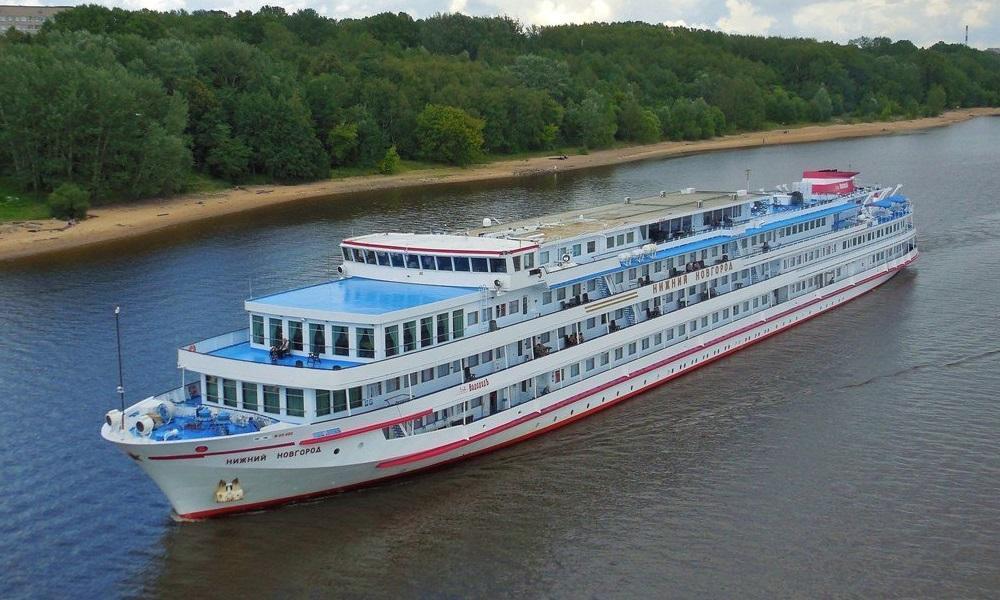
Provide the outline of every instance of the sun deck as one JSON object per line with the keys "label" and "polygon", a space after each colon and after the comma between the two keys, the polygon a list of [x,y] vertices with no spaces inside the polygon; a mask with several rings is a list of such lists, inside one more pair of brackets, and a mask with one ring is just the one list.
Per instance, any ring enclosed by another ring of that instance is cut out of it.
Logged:
{"label": "sun deck", "polygon": [[272,359],[270,351],[251,347],[249,342],[244,342],[215,350],[207,353],[214,356],[264,364],[275,364],[287,366],[296,366],[300,362],[302,367],[321,369],[341,369],[353,367],[363,363],[324,358],[312,359],[298,355],[287,355],[281,358]]}
{"label": "sun deck", "polygon": [[418,284],[351,277],[252,299],[247,302],[247,309],[265,312],[275,312],[267,308],[290,308],[367,315],[378,315],[417,307],[477,293],[478,288]]}

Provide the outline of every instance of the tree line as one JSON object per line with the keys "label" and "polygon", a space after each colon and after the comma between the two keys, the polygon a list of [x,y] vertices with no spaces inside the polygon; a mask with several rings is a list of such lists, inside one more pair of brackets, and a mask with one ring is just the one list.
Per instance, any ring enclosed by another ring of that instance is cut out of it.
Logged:
{"label": "tree line", "polygon": [[1000,105],[1000,56],[944,42],[925,49],[885,38],[860,38],[848,44],[739,35],[639,23],[592,24],[545,27],[525,26],[510,18],[441,14],[418,21],[403,13],[337,21],[305,9],[291,14],[275,6],[230,15],[219,11],[172,12],[134,11],[90,5],[62,11],[33,37],[10,30],[0,37],[0,176],[22,189],[45,193],[70,183],[98,201],[128,200],[183,191],[194,173],[230,182],[299,182],[329,177],[332,169],[344,167],[393,172],[403,159],[467,165],[484,157],[569,147],[596,149],[623,143],[702,139],[736,131],[845,118],[870,120],[934,115],[949,107]]}

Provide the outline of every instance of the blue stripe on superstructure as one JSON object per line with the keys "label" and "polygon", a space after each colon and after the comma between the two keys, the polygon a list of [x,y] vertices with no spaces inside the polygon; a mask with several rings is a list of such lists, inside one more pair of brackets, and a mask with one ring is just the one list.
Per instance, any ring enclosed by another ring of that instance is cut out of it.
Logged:
{"label": "blue stripe on superstructure", "polygon": [[[739,236],[721,235],[661,250],[650,256],[643,256],[642,264],[700,250],[704,248],[737,240],[743,237],[755,235],[838,213],[857,207],[855,203],[844,203],[821,210],[764,224],[760,227],[747,229],[745,233]],[[557,289],[584,282],[594,278],[616,273],[637,266],[636,264],[628,264],[611,268],[600,272],[588,274],[568,281],[553,285],[549,289]]]}

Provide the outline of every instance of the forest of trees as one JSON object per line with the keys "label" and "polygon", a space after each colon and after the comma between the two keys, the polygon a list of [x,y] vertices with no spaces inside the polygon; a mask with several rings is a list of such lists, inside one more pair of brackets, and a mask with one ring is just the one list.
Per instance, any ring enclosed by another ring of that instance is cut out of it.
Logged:
{"label": "forest of trees", "polygon": [[870,120],[933,115],[947,108],[1000,104],[1000,55],[942,43],[926,49],[885,38],[860,38],[846,45],[803,39],[766,38],[636,23],[527,27],[507,17],[488,18],[449,14],[416,20],[400,12],[337,22],[306,9],[290,15],[277,6],[231,15],[216,11],[158,13],[86,6],[61,12],[33,37],[10,30],[0,37],[0,178],[14,188],[46,194],[57,188],[63,205],[74,186],[98,203],[182,192],[195,174],[229,182],[294,182],[327,178],[336,167],[392,173],[404,159],[465,165],[495,155],[565,148],[597,149],[615,144],[708,138],[730,132],[841,118]]}

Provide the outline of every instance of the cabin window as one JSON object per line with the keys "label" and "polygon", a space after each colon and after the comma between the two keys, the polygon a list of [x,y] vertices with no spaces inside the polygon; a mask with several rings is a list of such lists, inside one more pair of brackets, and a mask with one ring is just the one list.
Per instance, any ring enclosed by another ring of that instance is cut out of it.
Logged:
{"label": "cabin window", "polygon": [[477,272],[488,272],[488,262],[486,258],[478,257],[472,257],[471,259],[472,271]]}
{"label": "cabin window", "polygon": [[437,270],[452,271],[452,261],[451,257],[443,256],[436,257],[436,262]]}
{"label": "cabin window", "polygon": [[317,355],[326,353],[325,336],[325,324],[310,323],[310,352]]}
{"label": "cabin window", "polygon": [[385,326],[385,340],[386,356],[395,356],[399,351],[399,337],[398,332],[399,326],[397,325]]}
{"label": "cabin window", "polygon": [[463,312],[462,310],[457,310],[452,312],[452,321],[453,337],[458,338],[463,337],[464,333]]}
{"label": "cabin window", "polygon": [[329,415],[331,411],[331,394],[329,390],[316,390],[316,415],[319,416]]}
{"label": "cabin window", "polygon": [[622,359],[624,355],[623,350],[625,350],[621,347],[618,348],[614,350],[614,354],[615,360],[620,360]]}
{"label": "cabin window", "polygon": [[252,335],[253,343],[262,345],[265,343],[264,330],[264,324],[263,317],[259,315],[252,315]]}
{"label": "cabin window", "polygon": [[614,236],[608,236],[606,239],[606,248],[610,249],[615,247],[615,240]]}
{"label": "cabin window", "polygon": [[345,390],[334,390],[332,393],[332,409],[334,413],[339,412],[347,411],[347,395]]}
{"label": "cabin window", "polygon": [[448,342],[448,327],[449,315],[448,312],[437,315],[436,326],[437,324],[437,342],[440,343]]}
{"label": "cabin window", "polygon": [[582,245],[578,243],[579,244],[574,244],[572,247],[572,255],[575,256],[580,256],[582,253]]}
{"label": "cabin window", "polygon": [[498,273],[507,273],[507,268],[506,259],[502,258],[489,258],[491,272]]}
{"label": "cabin window", "polygon": [[518,254],[518,256],[513,256],[512,259],[513,267],[514,271],[520,271],[521,269],[521,258]]}
{"label": "cabin window", "polygon": [[633,342],[628,344],[628,353],[629,355],[633,355],[635,354],[637,350],[637,346],[636,342]]}
{"label": "cabin window", "polygon": [[473,311],[468,313],[467,318],[467,325],[471,326],[478,324],[478,317],[479,319],[478,311]]}
{"label": "cabin window", "polygon": [[365,263],[363,253],[360,249],[352,249],[353,256],[355,262]]}
{"label": "cabin window", "polygon": [[282,323],[281,319],[275,318],[270,318],[269,320],[270,332],[270,341],[272,346],[274,345],[283,338],[282,333]]}
{"label": "cabin window", "polygon": [[259,409],[258,400],[258,387],[256,383],[242,382],[242,405],[244,409],[255,411]]}
{"label": "cabin window", "polygon": [[437,376],[439,378],[448,376],[450,373],[450,363],[445,363],[437,367]]}
{"label": "cabin window", "polygon": [[403,255],[399,253],[390,253],[390,262],[393,267],[401,268],[405,266],[405,260]]}
{"label": "cabin window", "polygon": [[547,251],[541,251],[539,255],[539,265],[544,265],[548,263],[549,261],[549,251],[545,250]]}
{"label": "cabin window", "polygon": [[596,241],[588,241],[587,244],[587,253],[592,253],[596,252]]}
{"label": "cabin window", "polygon": [[377,264],[375,253],[373,250],[366,250],[365,253],[366,263],[373,265]]}
{"label": "cabin window", "polygon": [[622,234],[618,234],[616,237],[616,245],[620,246],[625,244],[625,236]]}
{"label": "cabin window", "polygon": [[412,269],[420,269],[419,259],[418,255],[407,254],[409,255],[405,255],[406,263],[406,267]]}
{"label": "cabin window", "polygon": [[575,377],[579,376],[580,372],[580,367],[579,363],[575,363],[570,366],[570,375],[571,377]]}
{"label": "cabin window", "polygon": [[374,337],[374,330],[371,328],[356,328],[356,336],[358,351],[358,356],[362,358],[375,358]]}
{"label": "cabin window", "polygon": [[610,356],[608,352],[607,352],[600,354],[600,362],[601,366],[604,366],[609,364],[610,360]]}
{"label": "cabin window", "polygon": [[280,413],[280,390],[277,386],[263,385],[263,396],[264,412],[275,414]]}
{"label": "cabin window", "polygon": [[389,256],[387,252],[383,252],[379,251],[381,252],[376,252],[376,256],[378,265],[383,266],[390,266]]}
{"label": "cabin window", "polygon": [[303,339],[302,322],[290,321],[288,323],[291,346],[292,350],[303,351]]}
{"label": "cabin window", "polygon": [[302,389],[286,388],[286,409],[288,416],[302,417],[305,416],[304,405],[304,392]]}
{"label": "cabin window", "polygon": [[227,379],[222,379],[223,395],[223,402],[226,406],[235,407],[237,406],[237,388],[236,381]]}
{"label": "cabin window", "polygon": [[660,345],[662,342],[662,333],[655,333],[653,337],[653,344],[656,345]]}
{"label": "cabin window", "polygon": [[430,346],[433,342],[433,317],[425,317],[421,319],[421,328],[420,335],[421,347]]}
{"label": "cabin window", "polygon": [[342,253],[345,261],[351,261],[352,259],[351,254],[349,249],[345,248],[342,247]]}
{"label": "cabin window", "polygon": [[524,254],[523,267],[527,269],[534,267],[534,253]]}
{"label": "cabin window", "polygon": [[428,382],[434,380],[434,368],[426,368],[428,369],[423,369],[420,373],[421,382]]}
{"label": "cabin window", "polygon": [[332,336],[334,344],[334,354],[341,356],[349,356],[349,344],[348,327],[333,325],[332,328]]}
{"label": "cabin window", "polygon": [[403,339],[404,351],[408,352],[416,349],[416,321],[409,321],[404,323],[403,328]]}
{"label": "cabin window", "polygon": [[362,388],[359,386],[350,388],[348,393],[349,401],[349,405],[351,409],[362,408]]}
{"label": "cabin window", "polygon": [[206,385],[206,401],[216,403],[219,401],[218,381],[216,377],[208,375],[205,376]]}
{"label": "cabin window", "polygon": [[548,291],[547,292],[543,292],[542,299],[542,303],[545,304],[550,304],[552,301],[552,292]]}
{"label": "cabin window", "polygon": [[432,256],[424,255],[420,255],[421,266],[425,270],[436,270],[435,265],[435,258]]}
{"label": "cabin window", "polygon": [[591,358],[586,359],[585,366],[587,371],[592,371],[595,367],[595,360],[592,356]]}
{"label": "cabin window", "polygon": [[471,270],[469,257],[452,257],[453,262],[455,271],[468,272]]}

